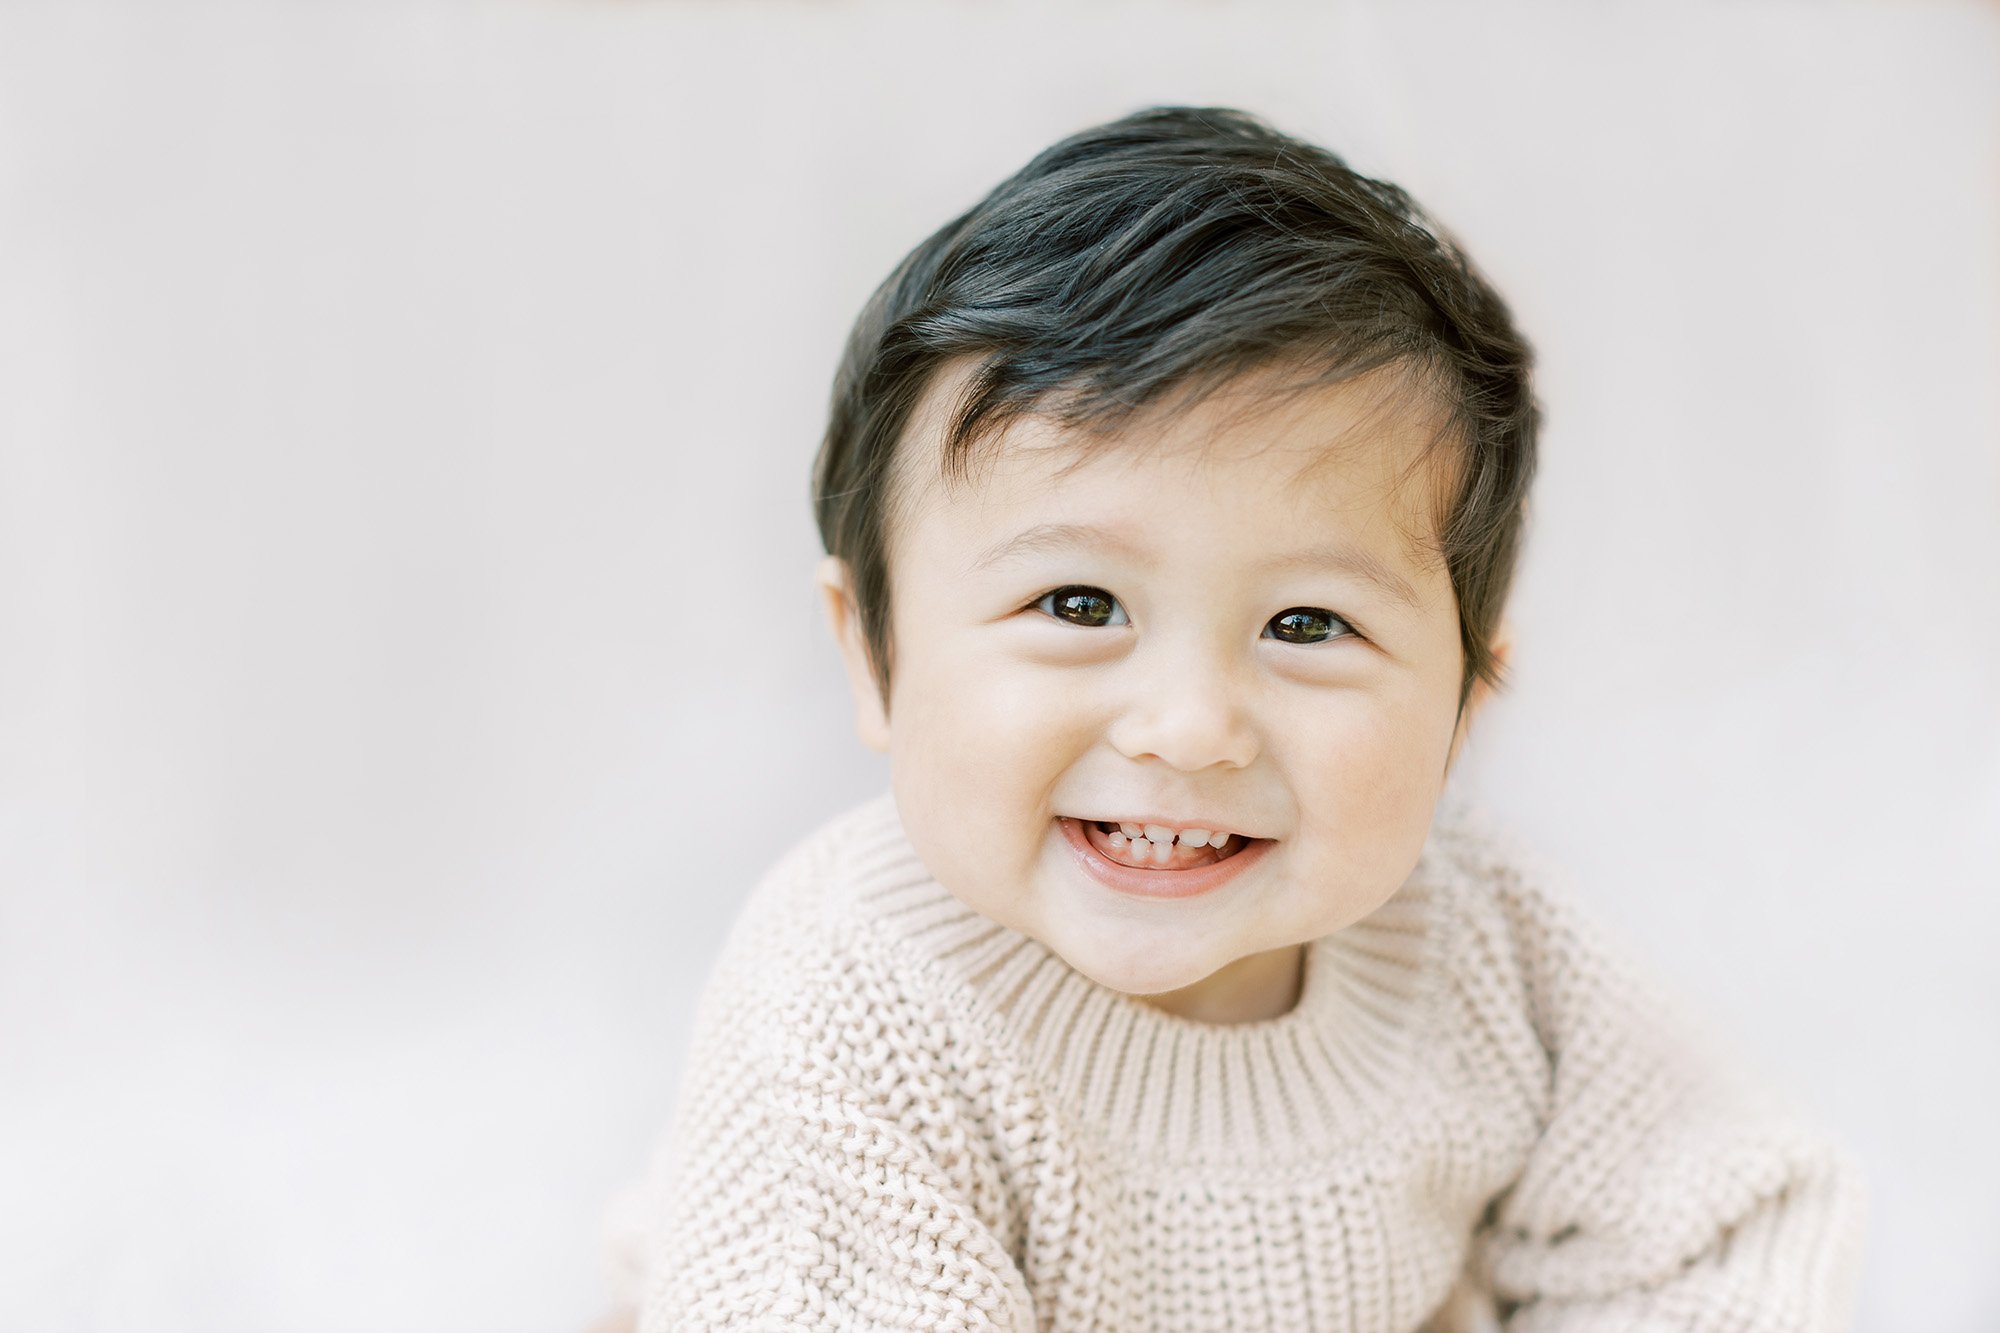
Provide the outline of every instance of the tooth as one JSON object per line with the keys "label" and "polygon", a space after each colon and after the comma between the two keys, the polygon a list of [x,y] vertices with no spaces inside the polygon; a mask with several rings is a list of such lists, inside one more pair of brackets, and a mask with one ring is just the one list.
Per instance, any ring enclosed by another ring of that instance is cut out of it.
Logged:
{"label": "tooth", "polygon": [[1148,824],[1144,829],[1145,836],[1156,843],[1172,843],[1174,835],[1172,831],[1164,826]]}
{"label": "tooth", "polygon": [[1129,838],[1138,838],[1144,835],[1144,831],[1138,823],[1122,822],[1120,826],[1121,831]]}
{"label": "tooth", "polygon": [[1217,831],[1209,836],[1208,841],[1215,849],[1220,850],[1225,844],[1231,835],[1226,831]]}
{"label": "tooth", "polygon": [[1121,848],[1127,843],[1128,839],[1126,835],[1122,832],[1116,832],[1108,835],[1108,841],[1111,846],[1115,848]]}
{"label": "tooth", "polygon": [[1199,846],[1207,843],[1211,836],[1210,831],[1196,828],[1181,831],[1178,839],[1182,844],[1190,846]]}
{"label": "tooth", "polygon": [[1157,866],[1163,867],[1167,866],[1172,858],[1172,846],[1171,841],[1161,841],[1153,844],[1155,849],[1153,858]]}

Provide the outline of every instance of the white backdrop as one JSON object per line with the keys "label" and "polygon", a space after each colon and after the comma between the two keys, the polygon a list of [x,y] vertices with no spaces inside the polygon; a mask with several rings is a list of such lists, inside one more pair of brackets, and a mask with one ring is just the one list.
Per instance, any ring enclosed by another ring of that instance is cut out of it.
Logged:
{"label": "white backdrop", "polygon": [[812,595],[808,471],[841,338],[865,294],[907,248],[1059,135],[1157,101],[1241,104],[1410,187],[1493,274],[1541,352],[1548,422],[1534,528],[1516,601],[1516,682],[1473,734],[1465,780],[1570,872],[1592,908],[1863,1156],[1873,1193],[1863,1327],[1971,1332],[2000,1326],[2000,972],[2000,9],[1964,4],[863,3],[163,4],[0,6],[0,1254],[0,1327],[97,1330],[578,1329],[600,1308],[599,1215],[665,1121],[702,972],[742,891],[806,826],[882,787],[887,771],[853,739],[838,667]]}

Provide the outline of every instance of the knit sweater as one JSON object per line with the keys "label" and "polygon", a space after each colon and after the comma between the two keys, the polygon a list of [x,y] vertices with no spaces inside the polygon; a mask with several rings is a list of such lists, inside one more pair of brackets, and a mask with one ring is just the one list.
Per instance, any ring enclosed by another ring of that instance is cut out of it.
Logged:
{"label": "knit sweater", "polygon": [[1862,1231],[1862,1184],[1852,1156],[1756,1082],[1579,913],[1553,873],[1474,804],[1448,795],[1408,881],[1371,916],[1307,945],[1301,997],[1283,1016],[1234,1026],[1186,1020],[1091,981],[1038,941],[964,907],[924,869],[886,792],[827,821],[775,863],[744,902],[703,990],[673,1117],[644,1179],[613,1208],[614,1279],[647,1333],[687,1330],[1341,1330],[1352,1333],[1784,1332],[1848,1328]]}

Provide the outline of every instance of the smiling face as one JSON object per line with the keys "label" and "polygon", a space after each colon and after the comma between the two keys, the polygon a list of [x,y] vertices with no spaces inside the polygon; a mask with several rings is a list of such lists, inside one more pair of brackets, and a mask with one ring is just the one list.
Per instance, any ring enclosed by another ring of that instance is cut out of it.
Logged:
{"label": "smiling face", "polygon": [[[1462,668],[1459,619],[1447,570],[1421,548],[1431,526],[1429,473],[1404,474],[1437,420],[1382,373],[1259,407],[1252,378],[1187,410],[1151,412],[1089,455],[1052,420],[1017,419],[966,483],[947,486],[936,467],[944,414],[968,366],[934,382],[902,443],[908,501],[889,540],[894,666],[889,711],[883,715],[837,557],[822,560],[818,578],[851,681],[862,739],[890,755],[893,797],[915,851],[942,885],[970,908],[1039,940],[1087,977],[1186,1017],[1228,1023],[1276,1016],[1296,1002],[1302,944],[1362,919],[1396,892],[1417,862],[1465,722],[1455,723]],[[1140,848],[1105,831],[1129,821],[1236,833],[1219,850]],[[1231,864],[1244,863],[1204,891],[1168,897],[1179,869],[1120,871],[1126,865]]]}

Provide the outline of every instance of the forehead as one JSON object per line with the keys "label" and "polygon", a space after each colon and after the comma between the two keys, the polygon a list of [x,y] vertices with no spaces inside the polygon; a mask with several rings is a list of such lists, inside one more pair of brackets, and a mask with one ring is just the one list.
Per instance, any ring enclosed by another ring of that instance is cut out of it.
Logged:
{"label": "forehead", "polygon": [[1188,507],[1148,507],[1146,491],[1165,486],[1215,502],[1201,505],[1206,515],[1234,510],[1246,545],[1263,534],[1322,528],[1361,543],[1374,555],[1420,572],[1438,567],[1436,532],[1454,453],[1447,445],[1447,416],[1436,399],[1397,368],[1386,367],[1334,384],[1314,383],[1281,366],[1246,374],[1203,396],[1171,395],[1109,430],[1063,424],[1053,412],[1019,416],[975,442],[962,470],[943,467],[945,434],[978,365],[968,361],[939,374],[919,404],[898,450],[895,530],[923,529],[934,538],[981,541],[995,533],[1019,537],[1024,520],[1042,519],[1043,541],[1053,527],[1083,528],[1091,519],[1116,510],[1137,526],[1172,528]]}

